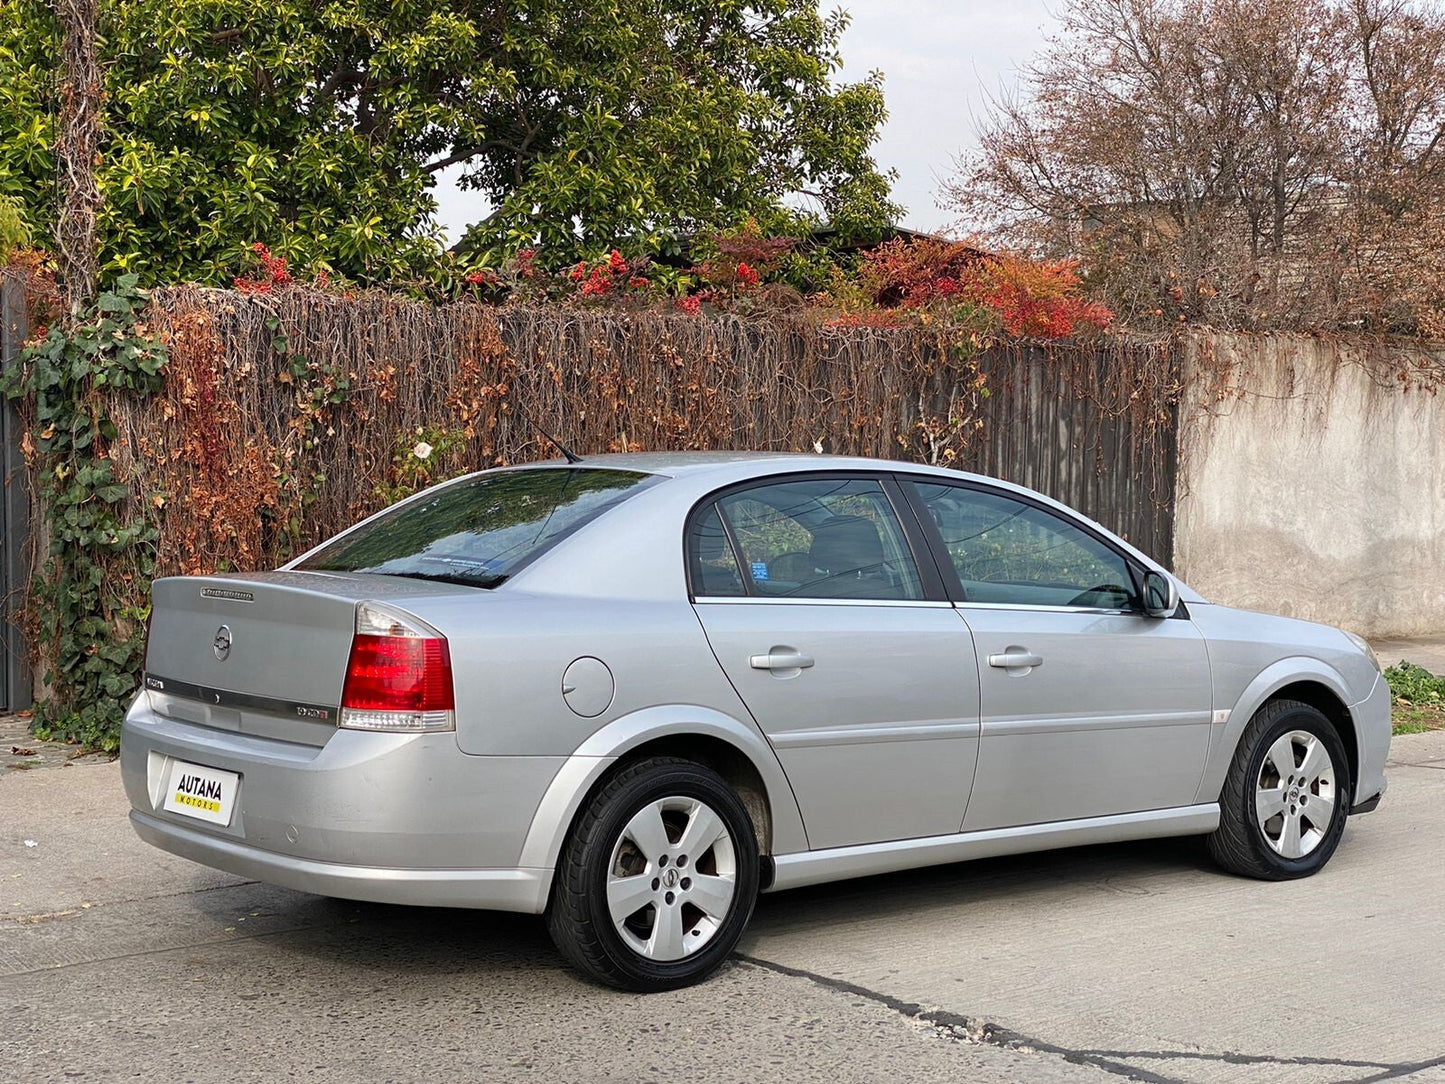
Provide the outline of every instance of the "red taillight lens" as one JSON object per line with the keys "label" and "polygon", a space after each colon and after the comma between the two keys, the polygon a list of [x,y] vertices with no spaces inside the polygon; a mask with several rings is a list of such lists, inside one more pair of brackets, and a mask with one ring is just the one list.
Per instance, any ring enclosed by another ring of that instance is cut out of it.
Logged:
{"label": "red taillight lens", "polygon": [[391,712],[414,713],[454,710],[454,692],[448,643],[445,639],[357,634],[353,640],[343,692],[342,707],[365,712]]}

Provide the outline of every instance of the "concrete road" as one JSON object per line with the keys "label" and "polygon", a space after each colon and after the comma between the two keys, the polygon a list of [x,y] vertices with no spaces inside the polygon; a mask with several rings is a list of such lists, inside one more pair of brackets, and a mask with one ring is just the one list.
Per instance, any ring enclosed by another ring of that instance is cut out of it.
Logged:
{"label": "concrete road", "polygon": [[1197,840],[1114,846],[967,864],[764,897],[737,959],[702,988],[646,998],[584,984],[563,968],[535,918],[407,909],[324,900],[207,871],[147,848],[129,833],[115,764],[84,763],[0,775],[0,1081],[97,1080],[823,1081],[1241,1081],[1445,1081],[1445,733],[1396,738],[1388,794],[1378,813],[1354,819],[1330,868],[1312,880],[1274,886],[1227,877],[1212,870]]}

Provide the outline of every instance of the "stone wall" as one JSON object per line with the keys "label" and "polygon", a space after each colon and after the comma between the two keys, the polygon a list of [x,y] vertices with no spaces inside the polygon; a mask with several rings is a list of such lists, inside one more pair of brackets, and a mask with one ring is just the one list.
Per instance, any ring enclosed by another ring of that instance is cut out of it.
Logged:
{"label": "stone wall", "polygon": [[1430,348],[1294,336],[1253,336],[1200,332],[1184,339],[1184,393],[1180,408],[1180,465],[1174,552],[1176,572],[1211,601],[1325,622],[1376,638],[1445,633],[1445,355]]}

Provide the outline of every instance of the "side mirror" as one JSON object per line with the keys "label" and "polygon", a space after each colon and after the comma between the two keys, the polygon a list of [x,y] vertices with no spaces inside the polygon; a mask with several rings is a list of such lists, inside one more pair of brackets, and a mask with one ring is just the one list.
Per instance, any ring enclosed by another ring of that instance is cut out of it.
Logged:
{"label": "side mirror", "polygon": [[1177,611],[1180,599],[1177,585],[1172,578],[1154,570],[1145,572],[1142,588],[1142,607],[1145,614],[1155,618],[1168,618]]}

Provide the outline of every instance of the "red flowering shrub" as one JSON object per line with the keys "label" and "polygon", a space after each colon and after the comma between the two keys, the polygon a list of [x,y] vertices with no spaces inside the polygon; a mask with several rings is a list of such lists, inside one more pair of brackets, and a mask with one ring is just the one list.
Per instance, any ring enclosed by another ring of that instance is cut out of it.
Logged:
{"label": "red flowering shrub", "polygon": [[[927,239],[890,241],[862,254],[856,272],[809,254],[811,282],[825,277],[827,286],[805,296],[790,285],[780,263],[805,258],[793,255],[794,239],[762,237],[755,225],[733,234],[702,240],[698,249],[708,257],[689,269],[653,263],[646,257],[630,260],[614,247],[596,261],[582,261],[555,272],[539,265],[536,248],[521,249],[499,269],[478,268],[461,275],[461,294],[497,303],[568,303],[642,305],[669,301],[677,312],[696,317],[705,310],[755,315],[803,306],[812,309],[827,328],[885,328],[936,321],[968,330],[976,337],[1004,334],[1012,337],[1063,338],[1108,327],[1115,317],[1107,308],[1086,298],[1075,261],[1036,262],[1015,255],[986,252],[966,244]],[[259,242],[250,247],[257,264],[252,272],[235,277],[235,287],[245,293],[266,293],[295,284],[286,260]],[[327,286],[325,272],[317,274],[316,285]]]}
{"label": "red flowering shrub", "polygon": [[[578,285],[578,292],[581,297],[591,299],[601,298],[615,293],[638,292],[645,290],[651,285],[650,279],[640,272],[649,264],[646,259],[630,261],[614,248],[606,258],[591,266],[584,261],[571,268],[565,276],[569,281]],[[530,249],[518,254],[516,272],[519,277],[530,278],[542,274],[534,267],[535,251]]]}
{"label": "red flowering shrub", "polygon": [[1036,262],[1012,255],[987,253],[964,244],[930,240],[910,241],[897,240],[880,246],[865,256],[858,278],[873,302],[886,309],[967,308],[986,319],[995,320],[1008,335],[1022,337],[1064,338],[1086,328],[1103,329],[1114,319],[1110,310],[1081,296],[1082,286],[1075,261]]}
{"label": "red flowering shrub", "polygon": [[762,275],[758,269],[744,261],[734,263],[730,260],[709,260],[692,268],[691,273],[708,287],[721,293],[746,293],[758,287],[761,281]]}
{"label": "red flowering shrub", "polygon": [[581,293],[584,297],[589,296],[599,297],[610,292],[614,284],[612,273],[600,266],[592,269],[581,288]]}
{"label": "red flowering shrub", "polygon": [[909,241],[900,239],[884,243],[865,254],[858,275],[860,283],[875,304],[884,307],[918,308],[959,295],[962,277],[979,264],[993,259],[990,255],[968,245],[930,240]]}
{"label": "red flowering shrub", "polygon": [[1035,262],[1004,254],[964,275],[962,282],[965,291],[978,304],[996,314],[1008,335],[1018,337],[1063,338],[1072,336],[1084,328],[1103,329],[1113,321],[1113,313],[1104,306],[1080,296],[1081,285],[1075,261]]}
{"label": "red flowering shrub", "polygon": [[289,271],[286,257],[273,255],[265,244],[257,242],[250,247],[258,260],[257,274],[237,276],[234,280],[235,288],[243,293],[270,293],[274,289],[292,285],[295,281]]}

